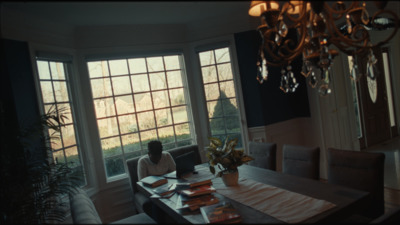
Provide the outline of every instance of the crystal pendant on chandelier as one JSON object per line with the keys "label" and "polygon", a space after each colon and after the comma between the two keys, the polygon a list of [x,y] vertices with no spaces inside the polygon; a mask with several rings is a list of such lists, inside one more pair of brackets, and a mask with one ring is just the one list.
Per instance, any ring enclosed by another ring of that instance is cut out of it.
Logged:
{"label": "crystal pendant on chandelier", "polygon": [[284,36],[285,38],[288,32],[288,29],[286,25],[282,19],[279,23],[278,28],[278,32],[280,36],[284,38]]}
{"label": "crystal pendant on chandelier", "polygon": [[287,67],[287,71],[288,71],[286,76],[288,79],[289,92],[293,92],[292,93],[298,88],[299,84],[298,82],[297,84],[296,77],[295,79],[294,74],[292,70],[291,71],[292,67],[293,66],[289,65]]}
{"label": "crystal pendant on chandelier", "polygon": [[281,71],[282,76],[281,74],[281,84],[280,88],[284,93],[288,93],[290,89],[289,90],[289,85],[288,78],[285,73],[285,71],[283,68]]}
{"label": "crystal pendant on chandelier", "polygon": [[257,78],[256,76],[257,81],[261,84],[268,79],[268,74],[267,61],[264,56],[263,50],[261,48],[260,50],[260,57],[258,61],[257,62]]}
{"label": "crystal pendant on chandelier", "polygon": [[318,93],[319,91],[320,96],[326,96],[331,93],[331,90],[329,86],[330,80],[329,82],[330,72],[330,67],[328,68],[323,68],[321,72],[321,77],[322,83],[319,88]]}
{"label": "crystal pendant on chandelier", "polygon": [[318,83],[317,78],[314,71],[311,71],[311,75],[309,79],[309,85],[313,88],[315,88],[317,84]]}
{"label": "crystal pendant on chandelier", "polygon": [[309,63],[311,63],[307,60],[305,60],[302,66],[302,69],[301,74],[306,78],[310,75],[312,70],[311,66],[309,66]]}

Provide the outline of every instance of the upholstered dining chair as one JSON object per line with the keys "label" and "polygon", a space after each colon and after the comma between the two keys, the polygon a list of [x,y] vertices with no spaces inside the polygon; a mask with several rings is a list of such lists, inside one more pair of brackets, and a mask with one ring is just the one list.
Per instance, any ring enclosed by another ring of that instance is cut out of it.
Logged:
{"label": "upholstered dining chair", "polygon": [[284,173],[311,179],[319,180],[320,160],[320,151],[319,147],[309,147],[298,145],[294,145],[284,144],[282,149],[283,153],[282,166],[282,172]]}
{"label": "upholstered dining chair", "polygon": [[354,216],[361,218],[365,218],[363,222],[369,219],[374,219],[384,214],[384,164],[385,156],[383,153],[371,152],[364,152],[338,149],[332,148],[328,148],[327,156],[328,166],[328,182],[341,185],[360,190],[369,192],[371,195],[371,201],[364,211],[358,215]]}
{"label": "upholstered dining chair", "polygon": [[255,159],[251,161],[250,160],[249,165],[263,168],[272,170],[276,171],[276,155],[277,147],[276,143],[260,142],[249,142],[249,155],[253,157]]}

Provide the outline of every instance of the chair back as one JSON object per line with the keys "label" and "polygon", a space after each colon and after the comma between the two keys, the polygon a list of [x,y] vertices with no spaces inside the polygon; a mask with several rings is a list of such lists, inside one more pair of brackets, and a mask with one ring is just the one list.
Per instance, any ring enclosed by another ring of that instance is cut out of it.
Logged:
{"label": "chair back", "polygon": [[255,159],[248,163],[249,165],[263,168],[272,170],[276,171],[276,155],[277,147],[276,143],[256,142],[249,142],[249,156],[251,156]]}
{"label": "chair back", "polygon": [[284,144],[282,149],[283,153],[282,172],[284,173],[302,177],[312,179],[319,180],[320,170],[320,151],[319,147],[310,147],[295,145]]}
{"label": "chair back", "polygon": [[371,201],[364,212],[359,214],[366,217],[373,218],[381,216],[384,212],[384,163],[385,157],[384,153],[360,152],[358,151],[344,150],[332,148],[328,148],[328,153],[327,157],[328,161],[328,182],[341,185],[360,190],[369,192],[371,195]]}
{"label": "chair back", "polygon": [[140,158],[140,156],[133,158],[126,161],[128,169],[129,177],[130,182],[132,190],[135,193],[139,191],[139,190],[137,186],[138,177],[137,168],[138,162]]}

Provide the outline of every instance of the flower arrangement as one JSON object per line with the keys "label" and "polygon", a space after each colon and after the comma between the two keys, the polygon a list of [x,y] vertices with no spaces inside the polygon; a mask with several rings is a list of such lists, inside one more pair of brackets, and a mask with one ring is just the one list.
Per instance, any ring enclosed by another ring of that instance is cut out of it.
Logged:
{"label": "flower arrangement", "polygon": [[229,137],[227,137],[224,143],[218,138],[214,137],[209,137],[210,143],[207,149],[207,153],[206,155],[209,160],[209,168],[211,173],[214,174],[216,173],[216,165],[220,170],[216,176],[221,177],[223,173],[228,172],[233,172],[237,171],[237,167],[254,159],[250,156],[246,155],[243,150],[236,150],[235,147],[238,142],[238,138],[236,138],[229,140]]}

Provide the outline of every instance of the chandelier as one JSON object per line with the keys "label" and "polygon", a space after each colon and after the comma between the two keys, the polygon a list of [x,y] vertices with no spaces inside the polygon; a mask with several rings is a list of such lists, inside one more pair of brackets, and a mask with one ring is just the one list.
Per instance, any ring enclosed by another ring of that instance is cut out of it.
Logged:
{"label": "chandelier", "polygon": [[[281,10],[278,1],[252,1],[249,10],[249,15],[261,18],[261,25],[257,28],[262,38],[262,43],[259,50],[257,64],[257,79],[261,84],[268,79],[268,66],[276,66],[281,67],[281,79],[280,88],[284,93],[294,92],[299,85],[293,73],[291,64],[298,56],[302,57],[303,63],[301,74],[307,78],[310,86],[314,88],[318,86],[318,91],[321,96],[325,96],[331,93],[330,83],[331,69],[334,57],[339,54],[338,50],[352,57],[353,65],[349,78],[355,81],[360,80],[361,74],[357,66],[357,56],[363,54],[368,55],[366,74],[371,79],[375,79],[378,72],[375,65],[377,61],[371,48],[385,44],[397,33],[399,20],[395,12],[385,9],[388,1],[375,1],[375,5],[378,10],[370,17],[366,7],[366,3],[339,1],[335,2],[313,1],[287,1],[282,4]],[[390,35],[385,39],[375,44],[371,44],[369,30],[383,30],[394,27]],[[295,32],[297,35],[288,35],[289,31]],[[329,48],[332,43],[336,48]],[[389,15],[392,17],[381,17]]]}

